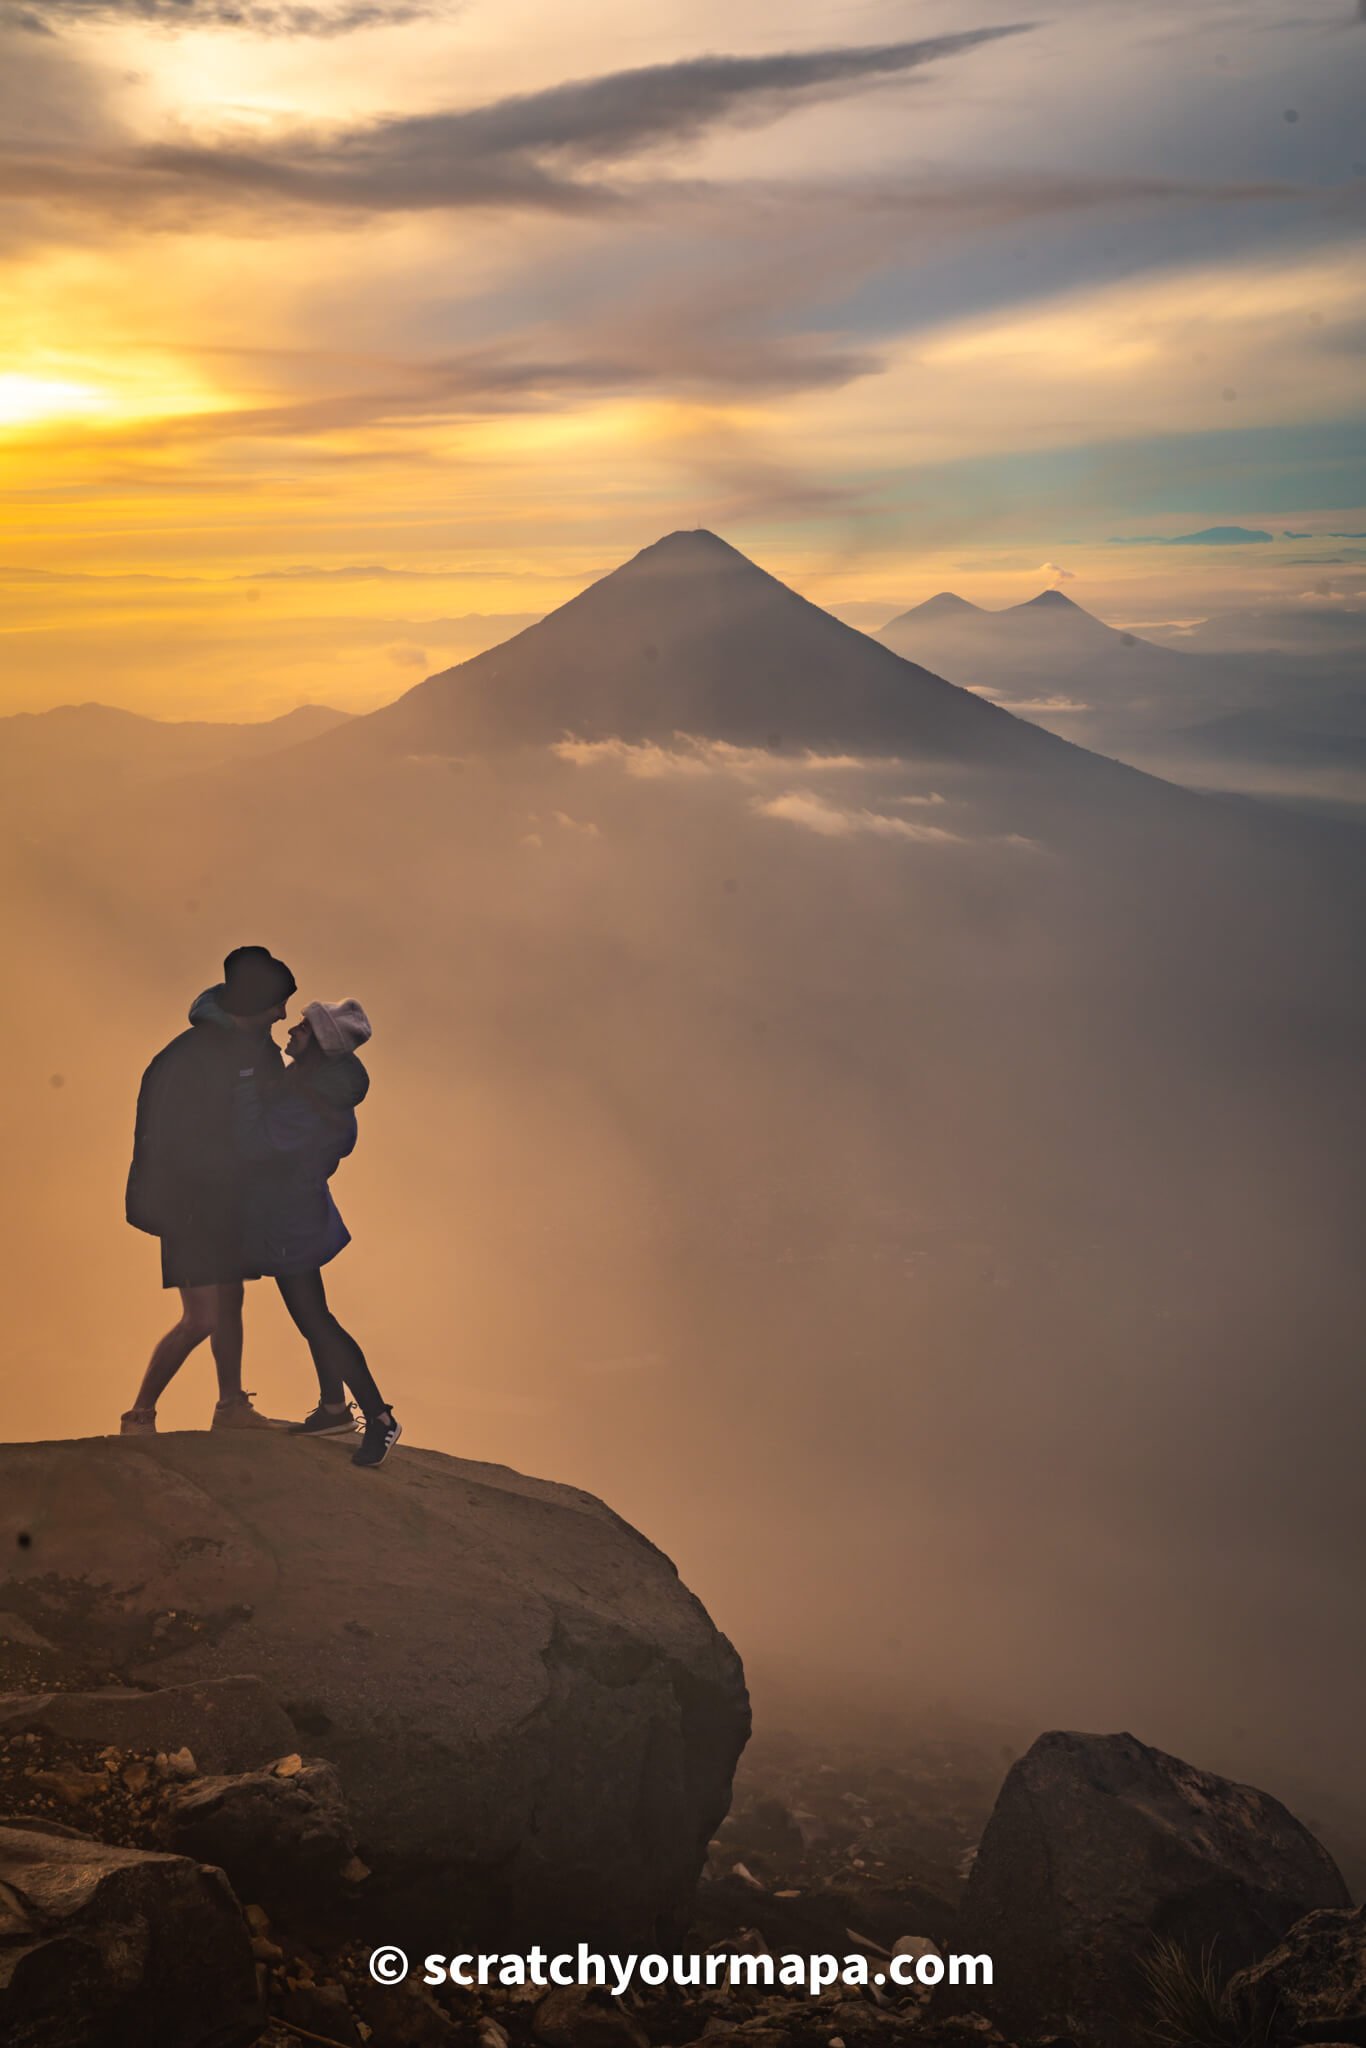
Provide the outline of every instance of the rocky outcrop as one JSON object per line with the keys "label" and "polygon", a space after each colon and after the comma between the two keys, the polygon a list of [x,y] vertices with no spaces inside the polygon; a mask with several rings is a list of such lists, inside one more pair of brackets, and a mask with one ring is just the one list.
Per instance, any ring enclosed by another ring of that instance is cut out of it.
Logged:
{"label": "rocky outcrop", "polygon": [[591,1495],[496,1468],[405,1449],[377,1480],[356,1473],[340,1446],[259,1433],[222,1433],[0,1447],[0,1500],[22,1543],[8,1548],[0,1607],[42,1641],[54,1690],[111,1676],[124,1687],[177,1688],[252,1674],[289,1714],[295,1746],[338,1766],[371,1880],[369,1909],[411,1932],[497,1930],[501,1941],[554,1935],[621,1942],[662,1934],[687,1906],[749,1725],[740,1661],[663,1555]]}
{"label": "rocky outcrop", "polygon": [[541,2048],[650,2048],[650,2037],[637,2018],[605,1988],[574,1985],[554,1988],[539,1999],[533,2014],[532,2035]]}
{"label": "rocky outcrop", "polygon": [[426,1989],[413,1979],[396,1986],[379,1986],[365,1978],[356,1978],[351,1989],[351,2005],[358,2018],[371,2029],[371,2036],[386,2048],[447,2048],[456,2040],[457,2026]]}
{"label": "rocky outcrop", "polygon": [[248,1933],[235,1898],[222,1873],[181,1857],[108,1846],[64,1830],[0,1825],[0,2036],[9,2048],[125,2048],[144,2043],[161,2048],[246,2048],[259,2034],[265,2017]]}
{"label": "rocky outcrop", "polygon": [[1341,2043],[1366,2048],[1366,1906],[1352,1911],[1316,1910],[1297,1923],[1281,1943],[1228,1984],[1227,2001],[1245,2040],[1270,2043],[1270,2048],[1290,2048],[1299,2043]]}
{"label": "rocky outcrop", "polygon": [[303,1924],[334,1907],[343,1894],[349,1875],[366,1875],[356,1856],[356,1842],[335,1768],[324,1762],[304,1762],[296,1753],[268,1771],[204,1777],[174,1788],[165,1799],[163,1825],[168,1848],[223,1869],[239,1896]]}
{"label": "rocky outcrop", "polygon": [[959,1931],[960,1948],[993,1957],[995,1984],[989,2011],[1012,2035],[1073,2034],[1102,2044],[1133,2041],[1147,2000],[1141,1962],[1164,1937],[1197,1954],[1214,1942],[1223,1968],[1238,1968],[1262,1954],[1309,1910],[1350,1904],[1341,1876],[1325,1850],[1282,1805],[1260,1791],[1215,1776],[1125,1736],[1052,1733],[1042,1736],[1009,1772],[983,1837],[968,1884]]}
{"label": "rocky outcrop", "polygon": [[256,1676],[234,1676],[212,1681],[145,1690],[123,1687],[84,1692],[0,1694],[0,1738],[22,1733],[48,1734],[62,1741],[110,1745],[126,1752],[190,1752],[200,1769],[213,1774],[250,1770],[292,1751],[298,1737],[294,1725],[262,1681]]}

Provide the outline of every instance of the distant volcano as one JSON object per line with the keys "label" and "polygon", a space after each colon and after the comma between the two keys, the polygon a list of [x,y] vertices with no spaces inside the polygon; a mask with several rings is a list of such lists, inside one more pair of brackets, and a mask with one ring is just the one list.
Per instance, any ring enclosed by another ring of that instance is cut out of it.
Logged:
{"label": "distant volcano", "polygon": [[[978,615],[982,609],[952,591],[941,591],[901,615],[903,620],[928,619],[958,615]],[[892,624],[900,623],[895,619]]]}
{"label": "distant volcano", "polygon": [[1116,632],[1059,589],[1045,589],[1029,599],[995,611],[972,604],[953,592],[943,591],[891,619],[877,636],[909,659],[917,634],[958,628],[974,637],[974,644],[1007,646],[1018,643],[1021,632],[1053,631],[1071,636],[1059,645],[1076,644],[1082,634],[1092,647],[1107,640],[1130,649],[1149,644],[1138,642],[1135,635]]}
{"label": "distant volcano", "polygon": [[906,659],[923,663],[967,687],[987,692],[1000,704],[1028,716],[1056,717],[1066,735],[1108,746],[1113,728],[1096,724],[1096,718],[1177,720],[1201,682],[1198,664],[1179,651],[1154,645],[1133,632],[1110,627],[1061,590],[1049,588],[1018,604],[987,611],[946,592],[901,613],[881,629],[878,638]]}
{"label": "distant volcano", "polygon": [[564,736],[668,740],[680,732],[773,750],[848,749],[1026,768],[1062,767],[1069,751],[1056,740],[900,656],[804,599],[710,531],[670,533],[508,642],[426,680],[397,701],[320,744],[337,750],[482,751],[551,744]]}
{"label": "distant volcano", "polygon": [[[1042,590],[1032,598],[1008,609],[1014,612],[1041,610],[1074,612],[1084,616],[1090,616],[1061,590],[1054,588]],[[977,610],[976,606],[967,608]]]}

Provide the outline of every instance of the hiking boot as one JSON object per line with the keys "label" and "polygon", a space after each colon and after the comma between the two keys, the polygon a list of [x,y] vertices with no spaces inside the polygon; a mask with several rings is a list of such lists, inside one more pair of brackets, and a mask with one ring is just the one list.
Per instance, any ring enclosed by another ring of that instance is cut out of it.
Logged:
{"label": "hiking boot", "polygon": [[301,1422],[289,1425],[288,1434],[311,1437],[354,1432],[357,1426],[355,1412],[349,1400],[337,1409],[321,1403]]}
{"label": "hiking boot", "polygon": [[231,1428],[252,1429],[279,1429],[287,1425],[263,1415],[253,1407],[251,1394],[244,1392],[225,1401],[221,1400],[216,1403],[211,1426],[214,1430]]}
{"label": "hiking boot", "polygon": [[363,1442],[353,1456],[352,1463],[359,1467],[373,1469],[381,1465],[401,1435],[401,1427],[391,1409],[383,1409],[374,1416],[363,1418],[360,1428],[363,1433]]}
{"label": "hiking boot", "polygon": [[156,1412],[154,1408],[133,1408],[121,1415],[119,1434],[123,1436],[148,1435],[157,1433]]}

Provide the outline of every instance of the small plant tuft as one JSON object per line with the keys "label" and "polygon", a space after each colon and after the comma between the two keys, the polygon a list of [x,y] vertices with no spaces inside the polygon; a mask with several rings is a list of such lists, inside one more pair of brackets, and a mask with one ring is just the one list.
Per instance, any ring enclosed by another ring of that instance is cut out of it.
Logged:
{"label": "small plant tuft", "polygon": [[1268,2048],[1268,2028],[1250,2021],[1229,1992],[1228,1982],[1218,1965],[1217,1944],[1211,1943],[1193,1957],[1179,1941],[1164,1937],[1141,1963],[1148,1990],[1148,2006],[1142,2032],[1153,2048]]}

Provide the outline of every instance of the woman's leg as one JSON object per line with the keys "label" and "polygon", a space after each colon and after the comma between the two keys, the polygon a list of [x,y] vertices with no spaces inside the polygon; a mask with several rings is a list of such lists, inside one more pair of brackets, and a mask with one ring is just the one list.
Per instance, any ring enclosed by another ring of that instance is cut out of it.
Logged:
{"label": "woman's leg", "polygon": [[337,1361],[330,1325],[334,1321],[328,1309],[320,1271],[276,1276],[276,1285],[293,1322],[308,1345],[318,1376],[321,1400],[327,1406],[342,1407],[347,1399],[344,1378]]}
{"label": "woman's leg", "polygon": [[[215,1338],[218,1321],[220,1288],[210,1285],[179,1288],[182,1307],[181,1319],[157,1342],[146,1370],[132,1412],[152,1412],[162,1394],[192,1351],[207,1338]],[[238,1358],[240,1375],[240,1305],[239,1301],[238,1334]]]}
{"label": "woman's leg", "polygon": [[289,1314],[309,1346],[318,1376],[322,1401],[326,1406],[341,1407],[348,1389],[367,1418],[380,1413],[386,1406],[358,1343],[339,1322],[328,1305],[321,1271],[316,1269],[308,1273],[277,1276],[276,1283]]}

